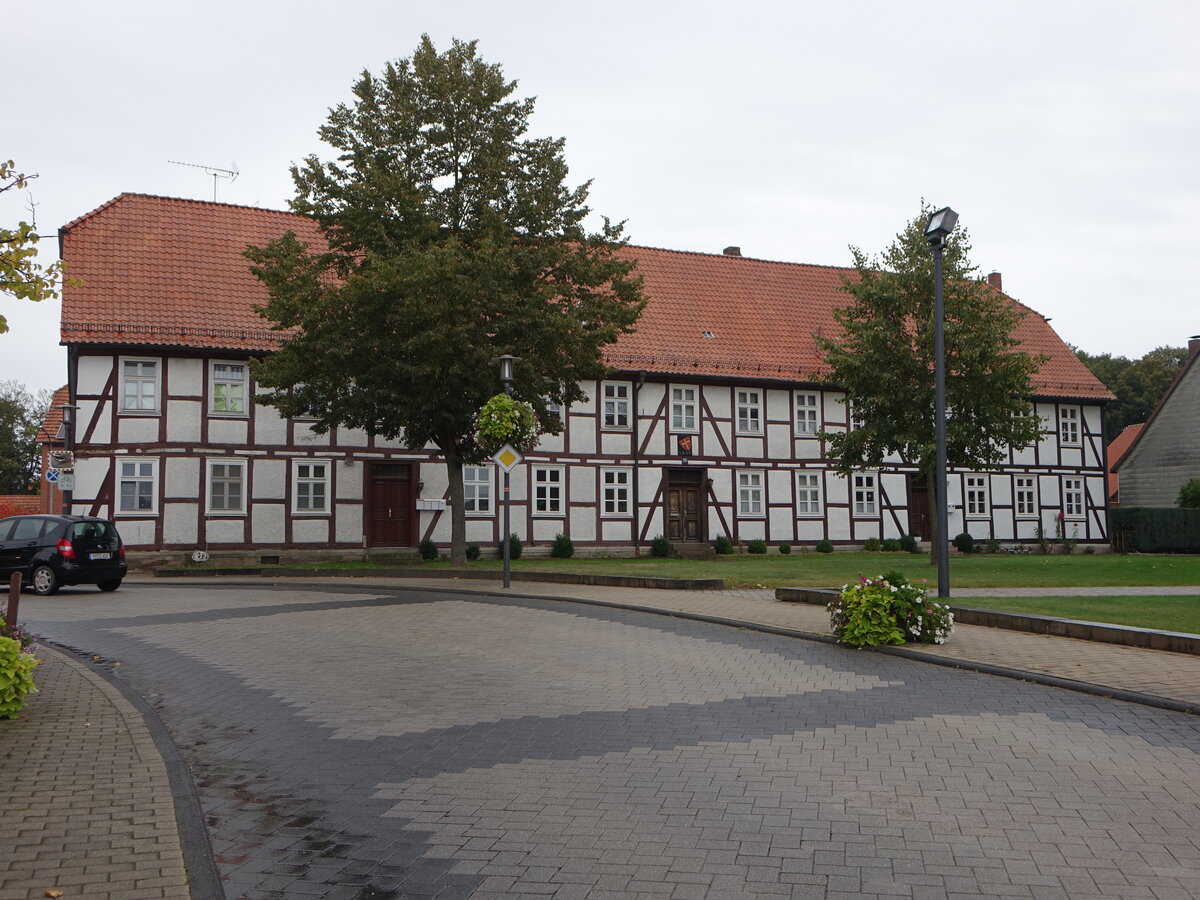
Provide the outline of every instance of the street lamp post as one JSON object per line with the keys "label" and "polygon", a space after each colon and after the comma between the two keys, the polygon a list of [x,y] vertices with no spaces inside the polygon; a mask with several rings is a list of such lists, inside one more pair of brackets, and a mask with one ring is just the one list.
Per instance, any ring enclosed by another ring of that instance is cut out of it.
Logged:
{"label": "street lamp post", "polygon": [[935,546],[938,574],[938,598],[949,598],[950,592],[948,549],[948,529],[946,423],[943,272],[943,252],[946,239],[955,226],[959,215],[950,208],[945,207],[931,214],[925,233],[934,253],[935,331],[935,404],[936,454],[934,484],[936,503],[936,526],[937,538]]}
{"label": "street lamp post", "polygon": [[[510,587],[511,543],[510,538],[510,474],[506,467],[503,477],[503,518],[502,541],[503,577],[502,586],[506,589]],[[500,379],[504,393],[511,396],[514,373],[514,365],[520,359],[509,354],[503,354],[497,360],[500,364]]]}

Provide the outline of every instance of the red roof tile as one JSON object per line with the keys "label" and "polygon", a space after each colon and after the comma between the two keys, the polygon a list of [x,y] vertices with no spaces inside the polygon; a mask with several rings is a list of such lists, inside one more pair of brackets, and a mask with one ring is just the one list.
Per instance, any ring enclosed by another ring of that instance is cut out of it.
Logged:
{"label": "red roof tile", "polygon": [[[268,350],[281,340],[251,308],[266,301],[263,287],[250,274],[242,251],[249,242],[261,245],[291,229],[305,242],[320,246],[322,238],[312,221],[289,213],[205,202],[125,194],[67,226],[64,253],[72,277],[84,280],[84,286],[64,290],[62,337],[64,343],[100,343]],[[815,348],[814,335],[837,333],[831,310],[849,301],[839,285],[850,269],[630,246],[621,252],[637,259],[649,301],[634,334],[624,335],[605,353],[608,363],[617,368],[683,376],[725,376],[792,381],[807,381],[824,370]],[[1108,399],[1112,397],[1039,315],[1029,310],[1017,333],[1027,351],[1051,356],[1035,379],[1035,394],[1047,397]]]}
{"label": "red roof tile", "polygon": [[38,443],[54,443],[59,442],[58,431],[63,419],[63,411],[60,406],[69,402],[69,386],[63,386],[54,392],[45,416],[39,428],[38,437]]}

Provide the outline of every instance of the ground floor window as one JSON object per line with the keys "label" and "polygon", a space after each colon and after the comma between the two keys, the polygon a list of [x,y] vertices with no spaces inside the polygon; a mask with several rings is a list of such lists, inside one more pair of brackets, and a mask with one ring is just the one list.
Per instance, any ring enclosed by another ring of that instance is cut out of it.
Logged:
{"label": "ground floor window", "polygon": [[563,479],[563,469],[556,467],[534,467],[533,471],[534,493],[534,513],[544,515],[561,514],[563,507],[562,485]]}
{"label": "ground floor window", "polygon": [[210,460],[208,464],[208,513],[213,514],[244,514],[246,510],[245,501],[246,461]]}
{"label": "ground floor window", "polygon": [[157,510],[157,479],[158,461],[145,459],[129,460],[119,459],[118,464],[118,511],[123,514],[141,515],[154,515]]}
{"label": "ground floor window", "polygon": [[821,473],[809,473],[801,472],[797,473],[796,514],[802,517],[817,516],[821,515]]}
{"label": "ground floor window", "polygon": [[630,480],[631,472],[627,469],[603,469],[602,474],[602,514],[606,516],[625,516],[629,514],[630,508]]}
{"label": "ground floor window", "polygon": [[1015,501],[1016,515],[1020,517],[1037,517],[1037,510],[1035,481],[1034,477],[1015,477]]}
{"label": "ground floor window", "polygon": [[1063,483],[1063,513],[1068,518],[1082,518],[1084,514],[1084,497],[1083,478],[1064,478]]}
{"label": "ground floor window", "polygon": [[763,516],[762,490],[762,473],[757,471],[738,472],[738,511],[741,516]]}
{"label": "ground floor window", "polygon": [[983,518],[988,517],[989,511],[988,480],[987,476],[966,476],[965,481],[966,503],[966,513],[968,517]]}
{"label": "ground floor window", "polygon": [[329,497],[331,492],[329,482],[331,468],[328,460],[298,460],[293,462],[293,511],[298,514],[324,514],[329,512]]}
{"label": "ground floor window", "polygon": [[877,485],[876,475],[872,474],[853,475],[853,495],[854,515],[858,517],[872,517],[878,515]]}
{"label": "ground floor window", "polygon": [[464,509],[468,515],[490,515],[493,509],[492,502],[493,491],[492,486],[492,468],[488,466],[463,466],[464,495]]}

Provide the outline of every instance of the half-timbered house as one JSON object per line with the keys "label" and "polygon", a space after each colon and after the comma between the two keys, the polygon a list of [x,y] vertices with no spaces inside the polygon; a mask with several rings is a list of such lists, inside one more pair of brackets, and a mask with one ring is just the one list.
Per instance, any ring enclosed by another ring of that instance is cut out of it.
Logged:
{"label": "half-timbered house", "polygon": [[[247,244],[263,244],[290,229],[309,242],[321,240],[312,222],[285,212],[126,193],[64,227],[59,240],[75,284],[63,291],[62,341],[67,346],[77,457],[73,511],[112,516],[132,550],[240,552],[282,557],[412,546],[424,537],[446,545],[450,528],[445,467],[431,450],[414,451],[349,428],[318,435],[305,420],[282,420],[271,407],[256,405],[248,361],[275,348],[281,337],[253,309],[266,298],[241,252]],[[846,478],[834,473],[821,432],[854,427],[843,393],[823,381],[813,336],[835,333],[831,310],[849,300],[839,288],[849,269],[751,259],[732,247],[716,255],[629,246],[644,279],[648,305],[635,330],[606,351],[611,377],[585,386],[588,400],[562,411],[563,434],[545,437],[512,475],[512,531],[536,545],[566,532],[580,548],[627,550],[663,533],[674,543],[763,539],[772,544],[860,544],[867,539],[929,534],[926,488],[913,467],[898,459]],[[1028,309],[1017,334],[1026,350],[1049,357],[1035,378],[1031,409],[1045,424],[1042,441],[990,471],[954,471],[949,478],[950,530],[1011,543],[1054,534],[1059,524],[1081,542],[1107,538],[1102,407],[1111,396],[1038,314]],[[468,540],[491,546],[501,537],[496,470],[490,464],[465,469]]]}

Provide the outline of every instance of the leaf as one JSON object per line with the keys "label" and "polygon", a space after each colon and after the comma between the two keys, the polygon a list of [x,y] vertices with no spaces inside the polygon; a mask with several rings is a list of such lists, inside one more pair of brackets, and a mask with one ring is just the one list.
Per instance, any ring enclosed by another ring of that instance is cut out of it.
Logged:
{"label": "leaf", "polygon": [[44,896],[48,898],[60,898],[64,896],[64,891],[56,889],[48,889],[44,891]]}

